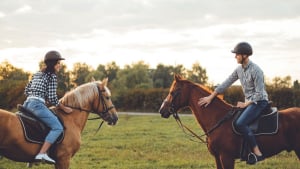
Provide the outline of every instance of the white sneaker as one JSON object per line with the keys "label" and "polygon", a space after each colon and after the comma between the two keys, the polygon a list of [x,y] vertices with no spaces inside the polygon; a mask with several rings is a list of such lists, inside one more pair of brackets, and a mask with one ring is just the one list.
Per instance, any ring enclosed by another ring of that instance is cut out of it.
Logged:
{"label": "white sneaker", "polygon": [[45,162],[49,164],[55,164],[55,161],[49,157],[45,152],[44,154],[40,154],[36,155],[35,160],[35,161],[40,162]]}

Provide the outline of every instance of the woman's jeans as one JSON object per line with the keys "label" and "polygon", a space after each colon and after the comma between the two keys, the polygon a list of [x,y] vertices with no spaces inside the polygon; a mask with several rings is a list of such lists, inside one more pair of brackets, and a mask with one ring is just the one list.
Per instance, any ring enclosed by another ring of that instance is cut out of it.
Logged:
{"label": "woman's jeans", "polygon": [[246,107],[245,109],[237,120],[235,124],[237,128],[242,134],[245,140],[250,144],[251,148],[253,148],[257,145],[254,134],[253,133],[249,127],[249,124],[255,120],[267,106],[268,105],[268,101],[267,100],[264,100],[260,101],[256,102],[258,103],[253,103]]}
{"label": "woman's jeans", "polygon": [[53,144],[57,139],[63,131],[63,127],[56,116],[51,112],[43,102],[37,99],[31,98],[26,98],[28,99],[24,102],[23,106],[29,110],[39,119],[49,127],[51,128],[50,132],[48,134],[45,139],[45,141],[50,143]]}

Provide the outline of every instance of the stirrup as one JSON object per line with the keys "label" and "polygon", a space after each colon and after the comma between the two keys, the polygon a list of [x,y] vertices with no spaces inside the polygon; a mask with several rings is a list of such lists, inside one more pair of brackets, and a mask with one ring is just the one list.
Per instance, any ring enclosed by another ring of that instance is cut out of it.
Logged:
{"label": "stirrup", "polygon": [[247,164],[253,165],[260,161],[264,160],[264,156],[263,155],[259,156],[254,153],[253,154],[252,152],[248,154],[248,157]]}

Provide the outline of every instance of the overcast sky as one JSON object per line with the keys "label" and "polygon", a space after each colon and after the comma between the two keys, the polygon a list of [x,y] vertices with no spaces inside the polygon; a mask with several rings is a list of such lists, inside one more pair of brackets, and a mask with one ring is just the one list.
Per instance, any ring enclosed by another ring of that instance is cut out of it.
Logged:
{"label": "overcast sky", "polygon": [[238,66],[233,54],[229,51],[240,41],[248,41],[252,46],[255,54],[249,58],[262,68],[267,78],[271,79],[276,76],[283,77],[288,75],[292,76],[292,80],[300,80],[300,0],[294,0],[211,0],[207,1],[201,0],[50,0],[0,0],[0,62],[5,60],[20,68],[33,72],[38,70],[38,62],[43,59],[45,53],[49,50],[58,50],[66,59],[67,68],[72,69],[73,64],[77,62],[87,63],[95,68],[100,64],[106,64],[115,61],[117,65],[122,66],[143,60],[153,68],[160,63],[174,66],[181,64],[190,69],[193,63],[199,62],[202,67],[206,69],[210,82],[220,83]]}

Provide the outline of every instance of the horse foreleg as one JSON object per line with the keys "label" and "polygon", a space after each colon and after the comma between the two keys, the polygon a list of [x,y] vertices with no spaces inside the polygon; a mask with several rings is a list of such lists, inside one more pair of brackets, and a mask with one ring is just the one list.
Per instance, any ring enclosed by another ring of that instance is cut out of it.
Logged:
{"label": "horse foreleg", "polygon": [[[234,161],[235,161],[234,157],[230,156],[226,154],[221,154],[219,157],[220,165],[221,165],[220,169],[234,169]],[[219,166],[217,165],[218,168],[216,169],[219,169]]]}
{"label": "horse foreleg", "polygon": [[56,169],[68,169],[70,164],[70,158],[61,158],[61,159],[56,161],[55,168]]}
{"label": "horse foreleg", "polygon": [[215,160],[217,169],[223,169],[221,161],[219,157],[215,157]]}

